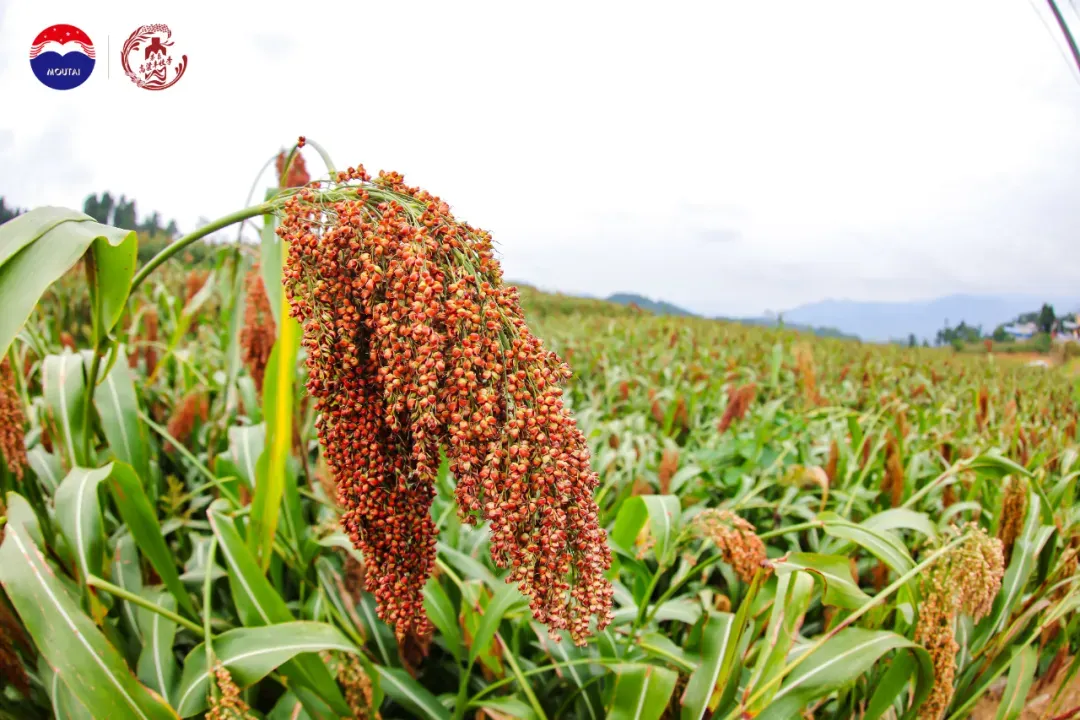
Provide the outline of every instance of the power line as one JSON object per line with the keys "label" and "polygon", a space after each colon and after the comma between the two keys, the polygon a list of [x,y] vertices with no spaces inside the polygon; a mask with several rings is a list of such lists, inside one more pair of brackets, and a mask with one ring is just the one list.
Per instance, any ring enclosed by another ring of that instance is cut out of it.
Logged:
{"label": "power line", "polygon": [[1080,49],[1057,4],[1056,0],[1047,0],[1061,31],[1065,38],[1078,70],[1080,70]]}
{"label": "power line", "polygon": [[[1045,29],[1054,41],[1055,46],[1072,71],[1074,63],[1078,73],[1080,73],[1080,54],[1073,36],[1059,10],[1054,0],[1047,0],[1049,6],[1072,54],[1071,59],[1061,46],[1057,32],[1051,27],[1035,0],[1028,0],[1029,4],[1039,18]],[[1080,74],[1074,74],[1070,72],[1073,77],[1074,81],[1080,82]]]}

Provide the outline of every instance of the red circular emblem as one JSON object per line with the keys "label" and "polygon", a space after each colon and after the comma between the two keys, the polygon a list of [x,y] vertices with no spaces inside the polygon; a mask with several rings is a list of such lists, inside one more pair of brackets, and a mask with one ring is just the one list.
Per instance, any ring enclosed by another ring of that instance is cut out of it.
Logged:
{"label": "red circular emblem", "polygon": [[149,90],[161,90],[171,87],[182,77],[187,68],[188,63],[186,55],[181,55],[174,50],[171,30],[165,24],[142,25],[127,38],[121,52],[122,66],[128,77],[141,88]]}

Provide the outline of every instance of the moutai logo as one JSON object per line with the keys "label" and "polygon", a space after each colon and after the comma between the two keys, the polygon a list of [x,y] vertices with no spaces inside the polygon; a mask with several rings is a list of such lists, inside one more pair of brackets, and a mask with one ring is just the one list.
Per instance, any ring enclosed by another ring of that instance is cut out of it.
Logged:
{"label": "moutai logo", "polygon": [[142,25],[127,38],[121,52],[122,66],[128,77],[139,87],[149,90],[163,90],[172,86],[183,76],[188,64],[187,56],[179,54],[175,49],[171,31],[167,25],[162,24]]}
{"label": "moutai logo", "polygon": [[44,30],[36,36],[30,49],[30,63],[35,76],[47,87],[58,90],[67,90],[77,87],[87,80],[95,65],[95,52],[90,37],[77,27],[67,24],[56,24]]}

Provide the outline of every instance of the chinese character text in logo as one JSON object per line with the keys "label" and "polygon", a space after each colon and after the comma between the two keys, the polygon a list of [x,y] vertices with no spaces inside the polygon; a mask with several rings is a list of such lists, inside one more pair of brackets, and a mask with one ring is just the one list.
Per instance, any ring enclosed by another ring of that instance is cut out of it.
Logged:
{"label": "chinese character text in logo", "polygon": [[121,53],[122,65],[126,74],[138,87],[149,90],[163,90],[172,86],[182,77],[187,68],[188,60],[186,55],[182,55],[175,50],[171,31],[167,25],[161,24],[143,25],[132,33],[124,43]]}

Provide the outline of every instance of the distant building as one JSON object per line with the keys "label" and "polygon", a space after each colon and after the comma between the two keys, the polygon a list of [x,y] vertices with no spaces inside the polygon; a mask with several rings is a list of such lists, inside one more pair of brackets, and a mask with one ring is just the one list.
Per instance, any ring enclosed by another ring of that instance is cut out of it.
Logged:
{"label": "distant building", "polygon": [[1004,331],[1014,338],[1020,340],[1029,339],[1034,336],[1037,331],[1036,323],[1031,322],[1026,323],[1017,323],[1005,326]]}
{"label": "distant building", "polygon": [[1055,335],[1055,340],[1066,342],[1080,342],[1080,317],[1077,315],[1070,315],[1062,318],[1059,322],[1057,331]]}

